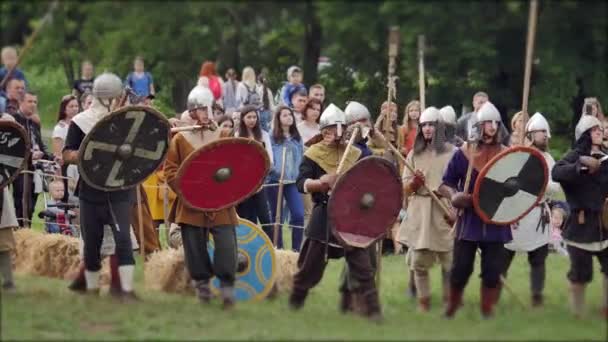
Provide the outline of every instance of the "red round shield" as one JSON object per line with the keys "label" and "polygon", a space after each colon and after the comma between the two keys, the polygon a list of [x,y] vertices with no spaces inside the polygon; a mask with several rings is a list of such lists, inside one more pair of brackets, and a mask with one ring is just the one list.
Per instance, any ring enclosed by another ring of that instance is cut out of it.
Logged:
{"label": "red round shield", "polygon": [[254,140],[243,138],[228,138],[217,140],[204,145],[190,154],[179,168],[177,176],[179,185],[177,193],[187,206],[196,209],[206,211],[216,211],[236,205],[257,191],[262,184],[270,168],[270,164],[268,154],[262,145]]}
{"label": "red round shield", "polygon": [[473,204],[475,211],[485,223],[507,226],[518,221],[530,212],[543,198],[549,177],[547,164],[543,155],[536,149],[523,146],[516,146],[507,149],[498,154],[485,165],[477,177],[473,193]]}
{"label": "red round shield", "polygon": [[401,179],[397,170],[390,162],[380,157],[370,156],[359,161],[338,179],[333,189],[328,202],[328,214],[333,232],[339,242],[349,246],[365,248],[384,235],[389,227],[394,223],[401,209],[403,200],[403,188]]}

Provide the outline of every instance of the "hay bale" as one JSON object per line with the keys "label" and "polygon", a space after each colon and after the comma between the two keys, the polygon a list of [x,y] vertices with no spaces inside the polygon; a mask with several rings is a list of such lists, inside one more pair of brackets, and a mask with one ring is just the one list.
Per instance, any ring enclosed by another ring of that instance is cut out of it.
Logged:
{"label": "hay bale", "polygon": [[297,265],[297,261],[299,254],[295,252],[286,250],[275,249],[275,253],[277,265],[277,275],[276,280],[277,288],[279,292],[287,292],[291,290],[293,286],[293,278],[298,269]]}
{"label": "hay bale", "polygon": [[[13,259],[16,272],[30,275],[41,276],[63,279],[67,279],[71,278],[78,272],[80,261],[79,242],[77,238],[72,237],[60,234],[50,234],[38,232],[31,229],[19,229],[15,233],[16,246]],[[106,259],[102,264],[103,265],[100,284],[109,284],[109,265]]]}
{"label": "hay bale", "polygon": [[[194,292],[190,284],[191,280],[186,268],[183,247],[178,249],[169,249],[153,253],[145,264],[145,288],[153,290],[174,293],[189,294],[193,294]],[[297,270],[297,263],[298,253],[290,251],[279,250],[275,250],[277,265],[277,274],[276,281],[279,292],[289,291],[292,287],[294,274]]]}
{"label": "hay bale", "polygon": [[195,294],[190,284],[191,279],[186,269],[183,248],[181,247],[178,249],[167,249],[153,253],[145,264],[145,273],[144,286],[148,289],[173,293]]}
{"label": "hay bale", "polygon": [[50,277],[63,279],[66,274],[77,270],[80,260],[78,239],[60,234],[49,234],[37,232],[30,229],[21,229],[15,232],[16,247],[15,252],[15,268],[17,272],[33,275]]}

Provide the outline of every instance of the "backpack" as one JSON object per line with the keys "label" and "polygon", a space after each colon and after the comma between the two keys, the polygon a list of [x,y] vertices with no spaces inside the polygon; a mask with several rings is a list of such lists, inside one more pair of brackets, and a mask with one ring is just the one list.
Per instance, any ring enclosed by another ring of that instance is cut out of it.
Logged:
{"label": "backpack", "polygon": [[255,86],[252,91],[244,82],[243,84],[247,90],[247,96],[244,102],[245,105],[253,105],[259,108],[260,107],[262,106],[262,101],[258,93],[257,92]]}

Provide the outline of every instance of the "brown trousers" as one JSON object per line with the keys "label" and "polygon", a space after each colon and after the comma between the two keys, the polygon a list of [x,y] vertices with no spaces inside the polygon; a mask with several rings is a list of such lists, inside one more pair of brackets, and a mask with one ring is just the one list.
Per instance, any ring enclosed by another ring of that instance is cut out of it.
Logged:
{"label": "brown trousers", "polygon": [[[132,207],[130,213],[131,221],[134,232],[140,248],[143,246],[146,255],[161,249],[158,233],[154,227],[154,224],[146,194],[141,185],[140,184],[139,189],[141,193],[141,203],[135,203]],[[141,206],[143,226],[143,242],[141,241],[140,232],[139,211],[139,206]]]}
{"label": "brown trousers", "polygon": [[[298,260],[298,270],[294,277],[294,291],[306,292],[318,284],[322,278],[325,269],[327,264],[324,260],[326,247],[324,243],[320,241],[310,239],[306,239],[300,252]],[[344,257],[348,266],[349,276],[358,286],[355,291],[367,292],[376,290],[374,279],[374,270],[371,264],[369,252],[367,249],[359,248],[349,248],[344,251]]]}

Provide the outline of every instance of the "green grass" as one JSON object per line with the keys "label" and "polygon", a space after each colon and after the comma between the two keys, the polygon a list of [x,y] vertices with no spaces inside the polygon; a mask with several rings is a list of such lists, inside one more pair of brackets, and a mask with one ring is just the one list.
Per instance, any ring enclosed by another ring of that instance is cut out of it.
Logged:
{"label": "green grass", "polygon": [[[2,339],[77,339],[160,339],[164,340],[207,339],[259,339],[289,340],[293,339],[398,340],[606,340],[607,325],[599,316],[600,294],[599,269],[595,270],[596,280],[588,287],[586,319],[574,320],[567,307],[567,283],[565,278],[568,262],[566,258],[554,254],[548,257],[546,303],[544,310],[535,310],[521,307],[508,292],[504,291],[494,320],[482,320],[479,313],[479,278],[474,273],[465,293],[465,305],[452,321],[442,320],[438,296],[440,288],[438,269],[432,272],[433,309],[429,314],[421,314],[416,311],[414,301],[405,296],[406,274],[402,255],[383,258],[381,299],[386,320],[383,325],[376,325],[356,316],[339,314],[338,308],[338,279],[342,262],[331,262],[320,285],[313,290],[304,308],[299,312],[291,312],[287,306],[287,294],[281,294],[276,300],[253,303],[239,303],[233,312],[222,311],[218,302],[207,305],[198,304],[194,297],[143,291],[141,268],[138,270],[136,288],[143,302],[132,305],[120,305],[105,295],[100,298],[91,298],[72,294],[66,288],[66,281],[21,275],[17,277],[18,293],[2,297]],[[520,297],[528,304],[528,268],[525,256],[516,257],[510,275],[509,283]]]}

